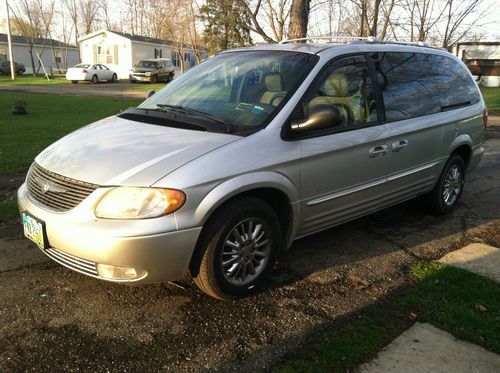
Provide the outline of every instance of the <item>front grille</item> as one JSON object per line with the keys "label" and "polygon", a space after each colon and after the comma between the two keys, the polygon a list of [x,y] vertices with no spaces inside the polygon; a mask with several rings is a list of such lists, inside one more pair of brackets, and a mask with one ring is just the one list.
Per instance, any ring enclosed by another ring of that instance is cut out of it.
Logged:
{"label": "front grille", "polygon": [[94,277],[98,277],[96,266],[94,262],[77,257],[61,251],[54,248],[49,248],[47,249],[41,249],[45,254],[53,260],[64,266],[83,274]]}
{"label": "front grille", "polygon": [[62,212],[67,211],[77,206],[96,189],[98,185],[88,183],[62,176],[54,173],[43,168],[36,163],[34,163],[30,170],[27,179],[27,188],[31,196],[37,201],[43,205],[48,207],[54,210]]}

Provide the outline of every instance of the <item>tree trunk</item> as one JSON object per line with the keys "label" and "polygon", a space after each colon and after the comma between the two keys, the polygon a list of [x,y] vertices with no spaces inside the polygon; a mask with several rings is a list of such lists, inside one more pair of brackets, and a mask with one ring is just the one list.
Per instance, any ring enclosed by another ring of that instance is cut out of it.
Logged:
{"label": "tree trunk", "polygon": [[288,35],[289,39],[301,38],[305,38],[307,35],[307,30],[309,18],[311,0],[293,0],[291,7],[289,28]]}
{"label": "tree trunk", "polygon": [[33,55],[33,45],[31,44],[30,43],[28,47],[31,63],[32,69],[32,73],[33,77],[36,77],[35,63]]}

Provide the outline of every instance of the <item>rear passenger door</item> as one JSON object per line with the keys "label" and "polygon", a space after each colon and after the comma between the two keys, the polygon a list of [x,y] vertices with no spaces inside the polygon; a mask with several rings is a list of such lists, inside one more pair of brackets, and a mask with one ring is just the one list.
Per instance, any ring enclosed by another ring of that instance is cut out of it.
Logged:
{"label": "rear passenger door", "polygon": [[371,56],[375,73],[375,79],[381,92],[385,109],[385,126],[391,152],[393,171],[388,177],[388,185],[391,189],[393,202],[410,198],[417,193],[422,193],[432,188],[436,179],[440,172],[442,164],[445,160],[440,151],[445,129],[450,122],[449,116],[444,113],[447,109],[447,96],[443,89],[443,85],[448,80],[440,62],[440,56],[425,53],[403,52],[380,52]]}
{"label": "rear passenger door", "polygon": [[301,107],[304,118],[318,106],[334,106],[341,114],[341,124],[329,129],[300,134],[302,156],[301,167],[301,222],[298,235],[303,235],[356,218],[384,207],[415,196],[432,183],[428,168],[434,158],[441,138],[439,126],[415,125],[411,121],[386,124],[384,120],[382,95],[375,82],[375,65],[367,54],[335,59],[325,68],[304,98]]}

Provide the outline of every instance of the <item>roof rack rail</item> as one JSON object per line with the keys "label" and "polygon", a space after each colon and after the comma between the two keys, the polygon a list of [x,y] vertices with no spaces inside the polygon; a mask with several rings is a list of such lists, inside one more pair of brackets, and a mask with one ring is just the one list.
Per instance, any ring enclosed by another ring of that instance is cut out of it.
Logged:
{"label": "roof rack rail", "polygon": [[282,40],[279,44],[284,44],[296,42],[301,41],[308,42],[306,41],[323,40],[329,40],[329,43],[343,43],[355,41],[364,41],[372,43],[379,42],[377,38],[373,36],[361,37],[354,36],[334,35],[328,36],[314,36],[301,38],[287,39]]}
{"label": "roof rack rail", "polygon": [[429,44],[422,41],[402,41],[384,40],[380,40],[373,36],[360,37],[358,36],[336,35],[331,35],[329,36],[314,36],[302,38],[286,39],[282,40],[279,44],[284,44],[298,42],[316,41],[317,40],[326,41],[326,43],[337,44],[354,43],[358,42],[377,43],[386,44],[409,45],[416,46],[434,48]]}
{"label": "roof rack rail", "polygon": [[398,41],[388,40],[379,41],[382,43],[392,44],[405,45],[409,45],[425,47],[431,47],[430,44],[427,43],[422,41],[415,41],[417,42],[411,41]]}

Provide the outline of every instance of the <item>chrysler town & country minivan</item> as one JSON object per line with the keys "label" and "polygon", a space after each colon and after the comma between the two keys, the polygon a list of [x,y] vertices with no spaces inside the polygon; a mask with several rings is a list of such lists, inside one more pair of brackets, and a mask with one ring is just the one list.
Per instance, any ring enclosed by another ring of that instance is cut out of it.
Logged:
{"label": "chrysler town & country minivan", "polygon": [[421,195],[431,210],[442,215],[456,208],[463,191],[465,174],[475,168],[484,153],[482,143],[487,114],[479,89],[463,63],[447,51],[423,46],[383,42],[372,39],[338,44],[285,43],[232,50],[221,53],[196,66],[138,106],[82,128],[57,141],[37,156],[17,194],[26,236],[35,242],[46,255],[63,265],[88,276],[128,284],[144,284],[177,280],[189,273],[201,290],[218,299],[231,299],[248,295],[264,282],[281,252],[289,248],[294,240]]}

